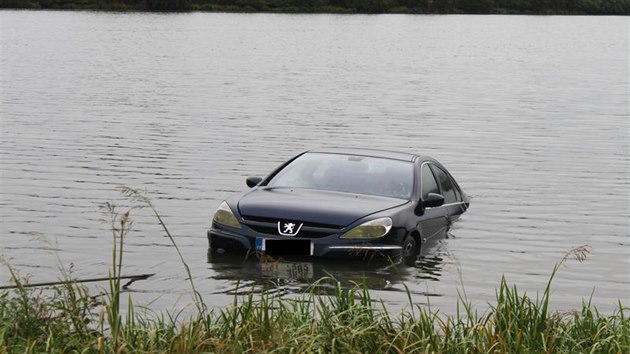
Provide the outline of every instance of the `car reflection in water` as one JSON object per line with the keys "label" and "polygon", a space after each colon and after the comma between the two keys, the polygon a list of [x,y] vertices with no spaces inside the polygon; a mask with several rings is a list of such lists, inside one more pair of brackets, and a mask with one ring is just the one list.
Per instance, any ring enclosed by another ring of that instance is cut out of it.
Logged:
{"label": "car reflection in water", "polygon": [[[316,286],[320,293],[332,292],[331,281],[338,282],[345,288],[350,288],[356,285],[364,286],[371,290],[389,290],[404,289],[401,284],[428,281],[440,281],[445,258],[449,257],[445,241],[440,241],[425,249],[413,265],[393,259],[387,260],[383,257],[376,257],[366,260],[321,259],[310,257],[276,257],[268,256],[263,253],[231,252],[222,253],[208,249],[208,263],[213,272],[213,279],[227,282],[232,285],[217,292],[231,295],[248,293],[253,290],[284,294],[301,294]],[[424,293],[428,296],[439,296],[439,294]]]}

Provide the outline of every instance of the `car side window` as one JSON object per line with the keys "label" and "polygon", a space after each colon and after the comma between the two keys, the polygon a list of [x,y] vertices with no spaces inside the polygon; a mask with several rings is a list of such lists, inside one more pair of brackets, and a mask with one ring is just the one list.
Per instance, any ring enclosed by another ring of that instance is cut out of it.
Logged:
{"label": "car side window", "polygon": [[454,187],[454,191],[456,195],[456,200],[457,202],[461,202],[462,200],[461,193],[458,188],[455,184],[455,182],[454,184],[451,178],[451,183]]}
{"label": "car side window", "polygon": [[457,198],[455,193],[454,188],[449,176],[440,168],[432,164],[432,168],[439,182],[440,187],[443,195],[445,199],[444,204],[455,203],[457,202]]}
{"label": "car side window", "polygon": [[439,193],[439,189],[436,181],[431,170],[427,164],[422,165],[422,185],[421,187],[422,199],[426,199],[429,193]]}

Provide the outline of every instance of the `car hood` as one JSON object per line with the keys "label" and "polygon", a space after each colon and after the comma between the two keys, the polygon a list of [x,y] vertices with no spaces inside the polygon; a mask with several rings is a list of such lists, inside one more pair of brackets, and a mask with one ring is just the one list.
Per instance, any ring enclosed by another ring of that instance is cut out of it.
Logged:
{"label": "car hood", "polygon": [[254,217],[271,218],[281,220],[288,220],[342,226],[346,226],[360,218],[383,210],[392,208],[407,203],[407,200],[376,196],[316,190],[291,188],[266,188],[262,187],[254,190],[244,195],[238,202],[238,210],[243,217]]}

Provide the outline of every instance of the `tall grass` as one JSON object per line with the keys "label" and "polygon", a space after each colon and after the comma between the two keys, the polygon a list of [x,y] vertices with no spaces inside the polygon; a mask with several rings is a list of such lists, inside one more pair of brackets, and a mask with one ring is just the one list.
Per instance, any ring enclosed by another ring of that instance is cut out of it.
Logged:
{"label": "tall grass", "polygon": [[[81,284],[70,282],[44,290],[26,287],[25,282],[12,267],[7,266],[15,285],[14,289],[0,291],[0,353],[72,352],[93,353],[199,353],[203,352],[222,353],[265,352],[295,353],[525,353],[630,353],[630,321],[626,315],[627,308],[621,303],[612,315],[602,315],[588,302],[584,302],[581,309],[567,313],[554,313],[549,310],[552,282],[559,267],[570,254],[581,260],[588,253],[585,248],[572,250],[552,271],[545,292],[538,298],[531,298],[503,279],[497,287],[495,302],[481,315],[463,297],[458,300],[458,312],[452,316],[443,315],[413,303],[409,293],[410,309],[399,313],[390,313],[385,305],[372,297],[366,286],[360,284],[348,289],[332,278],[322,278],[296,299],[281,298],[266,292],[259,294],[252,290],[244,296],[235,295],[232,306],[207,310],[202,298],[195,288],[190,271],[186,265],[198,311],[192,318],[181,320],[168,313],[137,313],[130,297],[124,320],[120,306],[120,276],[123,269],[124,239],[132,225],[129,211],[119,214],[112,204],[105,204],[113,236],[112,262],[108,293],[104,296],[91,297]],[[137,191],[126,190],[128,196],[138,199]],[[174,240],[158,215],[161,224],[175,246]],[[135,199],[150,207],[157,213],[148,200]]]}
{"label": "tall grass", "polygon": [[200,293],[197,290],[195,286],[192,274],[188,265],[184,258],[171,233],[164,222],[163,219],[146,194],[141,191],[125,186],[119,188],[122,194],[140,207],[148,207],[152,212],[158,221],[160,225],[176,251],[182,264],[183,265],[188,276],[189,281],[193,294],[194,302],[200,315],[205,315],[207,308]]}

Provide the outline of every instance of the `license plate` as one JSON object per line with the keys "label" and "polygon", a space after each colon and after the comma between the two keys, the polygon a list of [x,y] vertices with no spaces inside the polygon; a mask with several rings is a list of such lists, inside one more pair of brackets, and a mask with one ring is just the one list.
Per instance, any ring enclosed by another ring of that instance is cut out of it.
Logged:
{"label": "license plate", "polygon": [[274,239],[256,238],[255,247],[256,247],[256,251],[263,252],[270,255],[284,255],[307,256],[313,255],[313,244],[310,240],[280,239]]}
{"label": "license plate", "polygon": [[313,278],[313,265],[310,263],[300,263],[278,262],[267,262],[259,264],[261,272],[265,275],[277,278],[299,280],[307,280]]}

